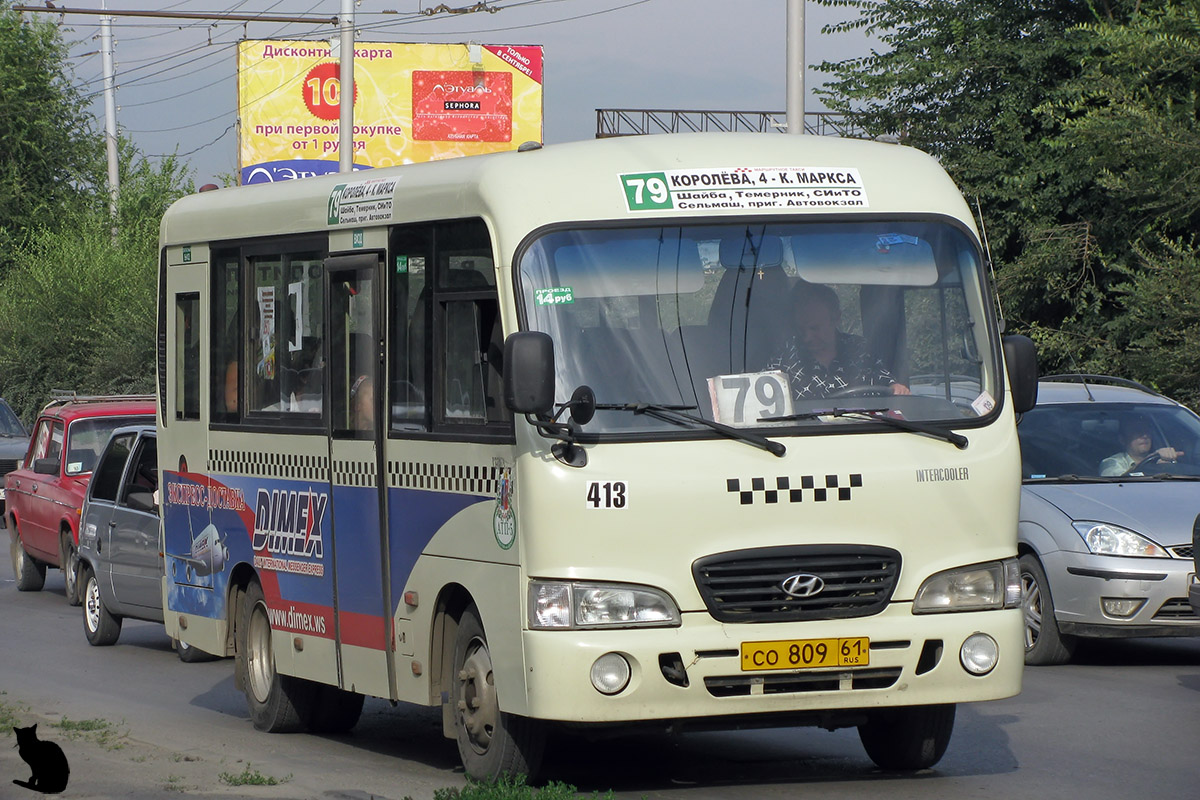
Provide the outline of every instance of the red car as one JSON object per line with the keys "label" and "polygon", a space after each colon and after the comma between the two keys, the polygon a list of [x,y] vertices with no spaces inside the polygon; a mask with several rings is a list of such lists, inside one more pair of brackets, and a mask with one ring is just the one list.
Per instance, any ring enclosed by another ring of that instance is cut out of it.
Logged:
{"label": "red car", "polygon": [[155,424],[155,404],[152,396],[77,397],[72,394],[57,397],[40,412],[25,457],[5,479],[7,507],[5,513],[14,573],[19,591],[38,591],[44,586],[46,567],[63,569],[66,598],[74,606],[80,602],[77,589],[77,558],[80,514],[89,478],[113,430],[120,426],[138,423]]}

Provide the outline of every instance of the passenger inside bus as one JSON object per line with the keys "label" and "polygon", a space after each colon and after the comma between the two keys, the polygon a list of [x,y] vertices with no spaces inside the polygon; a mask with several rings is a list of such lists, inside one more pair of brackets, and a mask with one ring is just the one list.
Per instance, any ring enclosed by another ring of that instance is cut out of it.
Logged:
{"label": "passenger inside bus", "polygon": [[365,431],[374,430],[374,394],[373,381],[370,376],[363,374],[358,377],[351,386],[350,393],[354,430]]}
{"label": "passenger inside bus", "polygon": [[791,290],[796,333],[787,339],[778,355],[768,363],[767,369],[781,369],[787,372],[795,400],[821,398],[857,387],[878,386],[894,395],[907,395],[911,393],[907,386],[896,381],[884,362],[869,351],[863,338],[837,330],[841,320],[840,302],[836,293],[831,287],[821,284],[799,283]]}

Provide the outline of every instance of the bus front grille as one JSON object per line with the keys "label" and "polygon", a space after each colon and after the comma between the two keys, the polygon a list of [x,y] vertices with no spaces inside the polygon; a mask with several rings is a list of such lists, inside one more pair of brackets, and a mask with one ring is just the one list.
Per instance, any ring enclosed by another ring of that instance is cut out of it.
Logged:
{"label": "bus front grille", "polygon": [[833,546],[805,545],[753,549],[718,554],[698,559],[693,565],[694,580],[710,614],[720,622],[741,623],[776,622],[862,617],[880,613],[891,598],[900,569],[901,555],[893,549],[873,546]]}
{"label": "bus front grille", "polygon": [[772,674],[763,676],[751,676],[741,675],[708,677],[704,679],[707,690],[713,697],[730,697],[810,692],[828,692],[870,689],[885,689],[894,685],[901,674],[901,667],[889,668],[870,668],[825,672]]}

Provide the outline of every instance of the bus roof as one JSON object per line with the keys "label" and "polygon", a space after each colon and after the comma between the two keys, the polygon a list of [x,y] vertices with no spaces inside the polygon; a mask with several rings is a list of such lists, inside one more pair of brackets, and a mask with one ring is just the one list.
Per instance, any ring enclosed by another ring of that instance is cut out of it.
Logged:
{"label": "bus roof", "polygon": [[[497,241],[505,261],[525,234],[549,224],[670,217],[709,217],[828,213],[939,214],[955,218],[974,231],[973,219],[955,184],[933,158],[923,152],[898,145],[834,137],[728,133],[699,133],[626,137],[558,144],[532,150],[466,157],[210,191],[184,197],[167,210],[162,221],[160,244],[164,246],[413,222],[478,216],[489,220],[506,241]],[[391,210],[341,220],[333,206],[350,185],[361,193],[391,200]],[[793,197],[796,182],[817,190],[816,198],[786,208],[770,191],[784,189]],[[669,181],[675,202],[664,208],[659,184],[645,182],[655,177]]]}

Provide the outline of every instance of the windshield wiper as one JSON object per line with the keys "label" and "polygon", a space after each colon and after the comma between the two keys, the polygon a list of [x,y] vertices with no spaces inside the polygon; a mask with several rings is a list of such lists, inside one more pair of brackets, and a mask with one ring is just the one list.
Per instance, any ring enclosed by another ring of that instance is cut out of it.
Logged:
{"label": "windshield wiper", "polygon": [[686,412],[698,409],[696,405],[667,405],[637,402],[620,404],[596,404],[596,410],[626,410],[636,414],[646,414],[661,420],[682,425],[685,421],[703,425],[732,439],[741,441],[764,450],[778,457],[782,457],[786,452],[786,448],[782,443],[773,441],[763,436],[745,431],[695,415]]}
{"label": "windshield wiper", "polygon": [[794,421],[824,417],[848,417],[887,424],[897,429],[934,436],[955,445],[959,450],[967,448],[968,439],[962,435],[930,424],[920,423],[885,415],[889,408],[829,408],[776,417],[759,417],[760,422]]}

